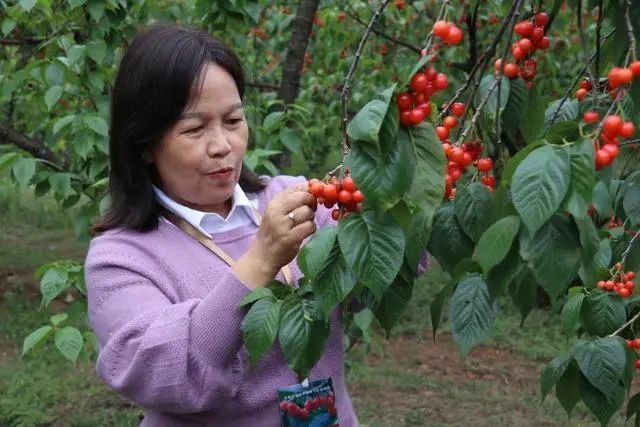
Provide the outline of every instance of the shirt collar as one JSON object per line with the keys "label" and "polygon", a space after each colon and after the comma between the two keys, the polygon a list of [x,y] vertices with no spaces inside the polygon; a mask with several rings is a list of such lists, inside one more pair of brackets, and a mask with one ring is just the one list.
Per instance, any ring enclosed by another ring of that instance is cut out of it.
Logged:
{"label": "shirt collar", "polygon": [[217,213],[205,212],[193,209],[178,203],[154,185],[153,188],[160,204],[170,211],[182,218],[188,222],[209,238],[212,238],[211,234],[205,230],[204,226],[205,220],[210,218],[216,221],[227,221],[232,219],[235,215],[242,214],[241,209],[248,215],[255,224],[259,226],[259,221],[255,214],[254,210],[258,208],[258,202],[257,198],[250,199],[242,189],[239,184],[236,184],[232,196],[232,207],[226,219]]}

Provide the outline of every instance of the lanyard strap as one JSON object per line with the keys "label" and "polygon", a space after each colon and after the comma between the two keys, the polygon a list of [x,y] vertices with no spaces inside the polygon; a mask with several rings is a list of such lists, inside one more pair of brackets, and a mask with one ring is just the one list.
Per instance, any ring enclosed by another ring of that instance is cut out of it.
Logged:
{"label": "lanyard strap", "polygon": [[[163,216],[183,231],[198,241],[231,267],[235,264],[235,260],[210,239],[199,231],[194,226],[184,219],[165,209],[162,209]],[[287,284],[291,286],[294,283],[291,271],[288,265],[284,265],[281,271]],[[253,209],[254,213],[259,223],[261,222],[261,217],[257,210]]]}

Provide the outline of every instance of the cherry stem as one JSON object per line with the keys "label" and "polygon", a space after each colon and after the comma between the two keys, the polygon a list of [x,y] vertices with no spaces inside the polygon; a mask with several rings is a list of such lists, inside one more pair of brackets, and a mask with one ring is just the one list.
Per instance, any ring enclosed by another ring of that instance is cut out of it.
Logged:
{"label": "cherry stem", "polygon": [[382,12],[391,0],[384,0],[379,6],[370,21],[361,40],[360,41],[353,61],[349,71],[345,79],[341,96],[341,101],[342,117],[343,121],[342,126],[342,141],[343,157],[346,157],[350,151],[348,143],[347,128],[348,116],[347,111],[347,107],[351,86],[351,81],[353,77],[364,46],[372,31],[373,26]]}
{"label": "cherry stem", "polygon": [[486,97],[482,101],[476,110],[472,118],[471,123],[467,126],[462,134],[459,139],[459,142],[464,140],[467,136],[471,129],[474,128],[477,121],[482,111],[494,90],[499,86],[499,81],[503,78],[507,78],[503,76],[499,76],[492,85]]}
{"label": "cherry stem", "polygon": [[597,77],[592,71],[590,66],[592,62],[589,57],[587,42],[583,27],[583,19],[582,15],[583,7],[583,0],[579,0],[577,7],[577,23],[581,45],[583,52],[586,72],[588,72],[592,82],[597,82]]}
{"label": "cherry stem", "polygon": [[620,261],[623,266],[626,262],[626,258],[627,258],[633,246],[638,239],[638,237],[640,234],[640,230],[639,230],[630,241],[628,246],[621,256],[621,261]]}
{"label": "cherry stem", "polygon": [[626,5],[625,12],[625,18],[627,26],[627,30],[630,44],[628,52],[626,62],[628,66],[635,54],[636,45],[636,41],[633,28],[631,21],[630,15],[630,11],[632,4],[632,0],[626,0],[625,5]]}
{"label": "cherry stem", "polygon": [[[517,21],[520,15],[520,3],[518,3],[511,22],[511,26],[501,60],[499,76],[504,76],[504,68],[513,37],[514,29]],[[497,102],[495,116],[496,137],[499,144],[501,143],[501,122],[500,117],[501,107],[501,95],[502,77],[497,80]]]}
{"label": "cherry stem", "polygon": [[[437,17],[435,22],[437,22],[441,20],[445,17],[448,6],[449,6],[450,0],[444,0]],[[432,29],[427,36],[424,49],[425,53],[428,54],[431,46],[432,45],[434,36],[433,31],[433,27],[432,25]]]}
{"label": "cherry stem", "polygon": [[[582,79],[584,75],[587,71],[587,67],[585,65],[576,77],[572,83],[568,88],[564,96],[556,108],[550,124],[549,126],[551,126],[555,123],[564,104],[569,98],[574,88],[578,82]],[[598,48],[602,48],[608,39],[614,34],[616,30],[614,29],[607,34],[602,42]],[[598,55],[599,50],[590,57],[588,64],[590,65],[595,59]],[[592,82],[595,88],[597,81]]]}

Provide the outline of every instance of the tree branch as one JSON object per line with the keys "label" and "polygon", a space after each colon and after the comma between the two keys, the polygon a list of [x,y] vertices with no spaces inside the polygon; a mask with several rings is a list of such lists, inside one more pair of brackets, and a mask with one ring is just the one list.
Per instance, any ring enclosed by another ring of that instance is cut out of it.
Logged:
{"label": "tree branch", "polygon": [[42,42],[47,40],[35,37],[26,36],[18,39],[14,39],[2,38],[0,40],[0,45],[8,46],[13,45],[37,45]]}
{"label": "tree branch", "polygon": [[51,166],[61,170],[67,170],[67,164],[61,164],[50,148],[45,145],[42,141],[30,138],[18,132],[9,124],[0,122],[0,141],[12,144],[29,153],[35,157],[44,161]]}
{"label": "tree branch", "polygon": [[626,63],[627,67],[632,60],[636,49],[636,41],[633,28],[631,21],[630,14],[630,9],[632,5],[632,0],[626,0],[625,17],[626,22],[627,26],[627,30],[630,44]]}
{"label": "tree branch", "polygon": [[[417,53],[421,53],[421,49],[407,42],[396,38],[387,34],[382,31],[375,28],[370,29],[372,32],[393,43],[411,50]],[[347,15],[366,28],[369,25],[361,19],[357,13],[349,3],[347,6],[351,12]]]}
{"label": "tree branch", "polygon": [[349,152],[347,132],[348,113],[347,108],[348,99],[350,94],[351,82],[357,66],[363,48],[372,31],[373,26],[384,9],[391,0],[383,0],[372,17],[358,46],[355,56],[345,80],[341,95],[342,125],[342,142],[343,156],[346,157]]}

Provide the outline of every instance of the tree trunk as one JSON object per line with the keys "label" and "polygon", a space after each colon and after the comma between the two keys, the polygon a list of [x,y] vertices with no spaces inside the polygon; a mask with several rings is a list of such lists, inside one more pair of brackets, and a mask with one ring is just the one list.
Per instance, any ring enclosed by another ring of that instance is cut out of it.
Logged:
{"label": "tree trunk", "polygon": [[[298,95],[302,70],[304,63],[304,56],[309,43],[309,39],[313,24],[314,16],[318,8],[319,0],[300,0],[299,6],[294,20],[286,56],[283,66],[283,72],[281,84],[278,93],[278,99],[282,100],[285,106],[294,102]],[[290,165],[290,153],[286,152],[273,159],[276,167],[281,168]]]}

